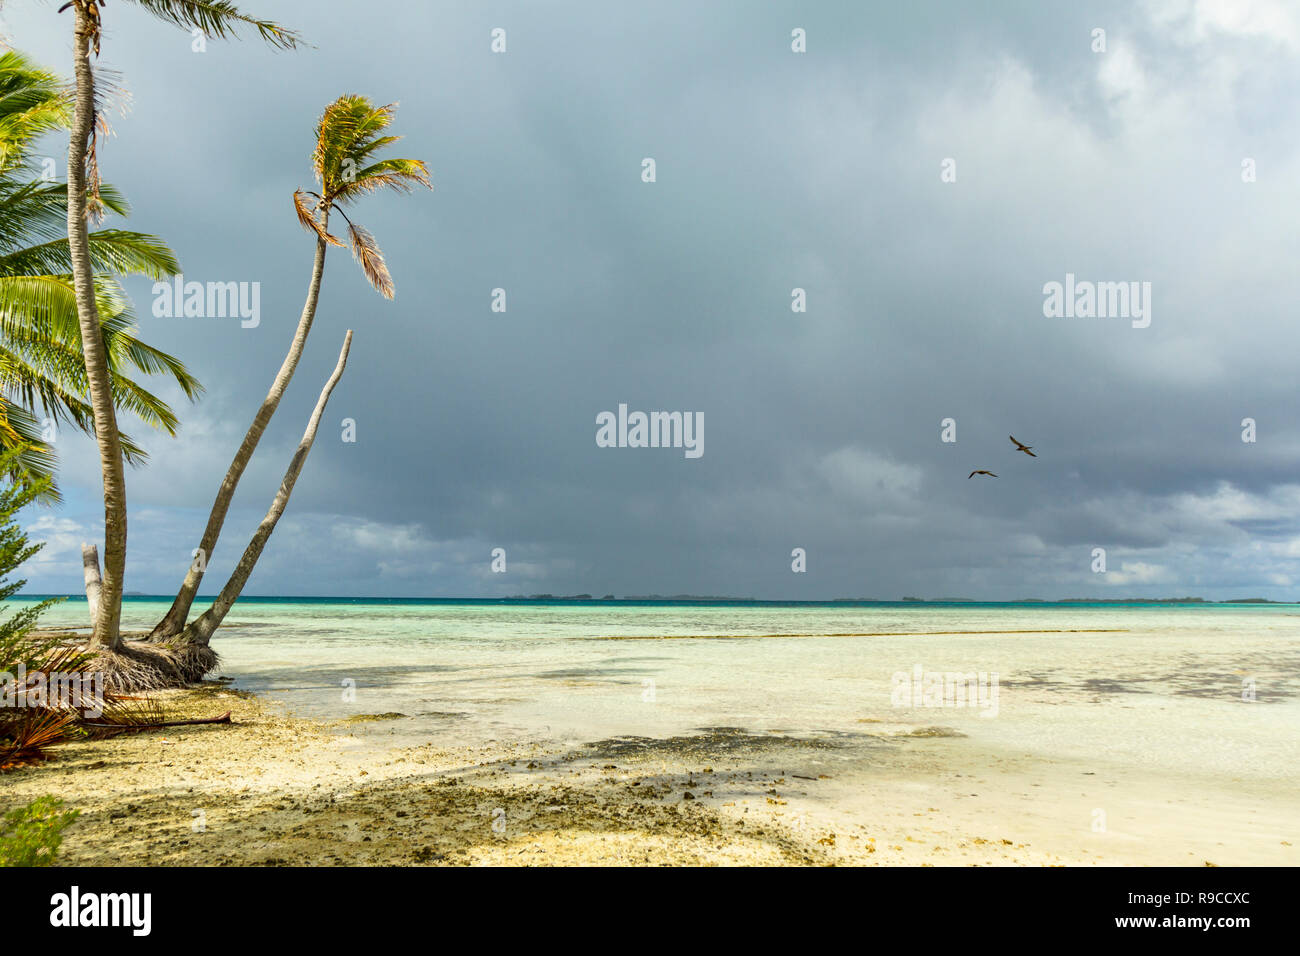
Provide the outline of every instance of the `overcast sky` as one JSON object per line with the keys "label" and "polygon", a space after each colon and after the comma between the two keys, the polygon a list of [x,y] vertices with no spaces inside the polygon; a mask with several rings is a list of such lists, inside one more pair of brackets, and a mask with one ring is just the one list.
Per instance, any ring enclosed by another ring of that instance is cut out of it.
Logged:
{"label": "overcast sky", "polygon": [[[348,328],[356,330],[350,362],[289,508],[247,589],[248,594],[442,596],[687,593],[763,597],[1300,596],[1300,451],[1296,264],[1300,259],[1300,7],[1284,0],[950,3],[401,3],[370,8],[342,0],[251,0],[243,7],[303,31],[313,48],[277,54],[251,38],[192,52],[192,38],[123,1],[105,6],[102,65],[122,72],[132,106],[102,150],[101,169],[135,204],[130,226],[165,237],[191,280],[261,282],[261,325],[247,330],[232,318],[153,318],[150,283],[131,282],[144,338],[181,356],[208,388],[196,406],[177,398],[181,436],[148,436],[152,464],[129,472],[128,590],[169,594],[178,586],[225,468],[286,351],[304,296],[313,247],[290,208],[294,187],[309,186],[313,123],[325,104],[346,91],[399,104],[396,154],[428,161],[435,191],[368,198],[355,211],[385,249],[398,292],[391,303],[371,291],[347,250],[331,250],[316,324],[295,380],[242,484],[203,590],[215,592],[263,515]],[[61,435],[63,507],[31,511],[26,525],[49,546],[28,568],[29,592],[79,592],[79,541],[102,535],[99,465],[90,440]],[[619,407],[701,414],[705,424],[701,458],[670,448],[598,448],[596,415]],[[1150,283],[1149,327],[1127,317],[1045,317],[1044,285],[1076,280]],[[0,32],[45,65],[70,73],[70,18],[54,1],[7,0]],[[506,30],[506,53],[491,52],[492,29]],[[491,311],[493,288],[505,288],[507,312]],[[506,573],[490,570],[495,547],[506,549]],[[342,441],[342,419],[356,420],[357,442]],[[956,420],[956,442],[942,442],[942,419]],[[806,549],[806,572],[792,571],[792,549]],[[793,289],[806,290],[807,312],[792,311]],[[1107,573],[1094,573],[1094,548],[1105,548]],[[806,30],[806,53],[792,51],[793,30]],[[1242,441],[1244,418],[1256,420],[1257,441]],[[1037,459],[1016,452],[1009,434],[1034,447]],[[656,182],[641,179],[645,157],[656,160]]]}

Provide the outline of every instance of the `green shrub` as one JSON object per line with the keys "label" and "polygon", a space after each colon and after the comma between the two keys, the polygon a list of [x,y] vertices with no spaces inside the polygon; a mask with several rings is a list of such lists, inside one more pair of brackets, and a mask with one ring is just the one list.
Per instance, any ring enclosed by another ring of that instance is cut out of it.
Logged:
{"label": "green shrub", "polygon": [[76,810],[62,810],[63,803],[59,799],[47,796],[39,798],[26,806],[19,807],[6,814],[0,827],[0,866],[48,866],[53,863],[62,841],[63,831],[80,813]]}

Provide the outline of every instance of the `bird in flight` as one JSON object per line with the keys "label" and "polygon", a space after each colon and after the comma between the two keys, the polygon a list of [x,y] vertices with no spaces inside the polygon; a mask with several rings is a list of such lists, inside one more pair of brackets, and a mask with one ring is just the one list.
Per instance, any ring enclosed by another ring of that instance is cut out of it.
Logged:
{"label": "bird in flight", "polygon": [[1017,446],[1017,450],[1025,453],[1031,457],[1037,457],[1031,449],[1032,447],[1024,444],[1015,439],[1014,436],[1009,436],[1010,440]]}
{"label": "bird in flight", "polygon": [[990,471],[984,470],[974,470],[968,476],[968,480],[976,475],[987,475],[994,478],[999,477]]}

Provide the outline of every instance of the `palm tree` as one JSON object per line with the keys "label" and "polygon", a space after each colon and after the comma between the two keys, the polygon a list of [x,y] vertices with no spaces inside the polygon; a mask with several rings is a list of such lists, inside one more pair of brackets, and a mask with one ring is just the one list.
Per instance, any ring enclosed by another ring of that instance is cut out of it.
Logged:
{"label": "palm tree", "polygon": [[299,445],[292,458],[267,514],[259,525],[227,582],[209,608],[184,629],[183,638],[188,645],[199,645],[206,648],[212,636],[238,598],[285,508],[314,442],[319,424],[329,398],[345,369],[352,338],[352,330],[347,330],[335,369],[322,390]]}
{"label": "palm tree", "polygon": [[[101,38],[101,12],[98,0],[68,0],[60,10],[71,8],[74,14],[73,47],[75,89],[68,157],[67,228],[84,363],[93,416],[94,430],[100,453],[105,505],[104,575],[92,643],[115,648],[118,644],[127,534],[127,523],[122,444],[117,425],[108,355],[101,336],[101,321],[96,301],[93,262],[89,237],[88,209],[95,209],[100,194],[93,133],[97,119],[95,77],[90,64],[91,48],[98,56]],[[298,35],[275,24],[244,15],[228,0],[129,0],[160,19],[187,30],[197,28],[216,38],[233,37],[240,27],[250,27],[275,48],[293,48],[299,41]]]}
{"label": "palm tree", "polygon": [[[317,123],[312,164],[319,191],[296,190],[293,203],[300,223],[316,237],[314,259],[304,307],[290,347],[268,393],[257,412],[218,490],[198,549],[204,560],[193,563],[171,608],[151,634],[153,640],[166,640],[182,631],[216,543],[241,476],[277,408],[298,365],[315,316],[328,246],[344,244],[327,230],[331,211],[339,212],[347,224],[353,255],[376,290],[391,300],[396,290],[374,235],[352,221],[344,210],[362,197],[385,188],[405,193],[420,185],[432,189],[426,164],[416,159],[378,159],[378,153],[401,138],[387,133],[397,105],[375,106],[361,95],[344,95],[328,106]],[[251,564],[243,574],[246,581]]]}
{"label": "palm tree", "polygon": [[[0,55],[0,452],[9,452],[7,477],[42,482],[44,499],[59,500],[53,477],[55,459],[39,417],[54,423],[67,422],[93,435],[93,412],[89,404],[68,240],[61,234],[66,220],[67,186],[56,182],[30,179],[33,142],[39,134],[67,124],[70,110],[66,90],[55,75],[35,67],[24,55],[11,51]],[[168,405],[129,376],[131,372],[169,375],[191,400],[202,388],[179,360],[140,341],[135,333],[130,303],[113,274],[139,274],[158,279],[180,271],[173,253],[159,240],[146,234],[103,228],[89,234],[95,288],[115,402],[150,425],[174,434],[179,423]],[[101,197],[105,210],[125,217],[130,209],[117,191],[105,184]],[[145,454],[131,438],[122,435],[123,454],[129,463],[143,462]]]}

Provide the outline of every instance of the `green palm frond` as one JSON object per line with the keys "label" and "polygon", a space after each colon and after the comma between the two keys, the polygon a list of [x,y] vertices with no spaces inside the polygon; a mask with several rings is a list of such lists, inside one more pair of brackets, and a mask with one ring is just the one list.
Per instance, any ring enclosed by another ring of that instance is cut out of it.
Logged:
{"label": "green palm frond", "polygon": [[71,115],[71,101],[67,86],[57,75],[39,68],[20,52],[9,50],[0,55],[0,173],[20,167],[26,160],[35,139],[44,134],[67,126]]}
{"label": "green palm frond", "polygon": [[[70,420],[85,431],[93,431],[93,419],[79,414],[83,406],[73,399],[88,393],[74,291],[71,276],[41,276],[33,277],[0,277],[0,335],[8,348],[22,357],[22,364],[8,370],[0,367],[0,388],[21,395],[23,402],[36,401],[44,411],[60,420]],[[114,391],[125,407],[150,425],[174,434],[177,420],[169,406],[130,378],[129,371],[170,377],[191,401],[202,395],[202,386],[177,358],[139,340],[129,300],[116,280],[100,275],[96,283],[103,335]],[[23,368],[30,372],[26,380],[19,374]]]}
{"label": "green palm frond", "polygon": [[[158,279],[174,275],[180,271],[180,266],[171,250],[160,239],[146,234],[114,229],[102,229],[88,234],[92,267],[97,273],[136,274]],[[67,239],[63,238],[22,249],[0,257],[0,276],[22,275],[72,274],[71,257]]]}
{"label": "green palm frond", "polygon": [[312,158],[313,170],[326,202],[348,202],[360,195],[385,187],[409,190],[415,185],[431,186],[426,164],[419,159],[390,159],[372,163],[368,162],[377,151],[399,141],[401,137],[384,134],[393,121],[397,103],[376,107],[365,96],[346,94],[330,104],[323,113],[316,127],[316,144]]}
{"label": "green palm frond", "polygon": [[401,193],[409,193],[418,185],[432,189],[426,164],[420,160],[402,159],[386,159],[360,169],[353,181],[340,186],[335,197],[337,202],[350,203],[362,195],[384,189],[392,189]]}
{"label": "green palm frond", "polygon": [[[386,133],[395,116],[396,104],[374,106],[367,97],[348,93],[327,106],[317,123],[315,147],[311,159],[314,174],[321,190],[320,194],[297,191],[294,196],[296,213],[301,224],[327,243],[342,244],[325,230],[325,215],[336,209],[347,222],[352,251],[368,281],[385,297],[393,299],[395,287],[376,239],[369,231],[352,221],[342,207],[353,203],[364,195],[385,189],[409,194],[417,185],[432,189],[428,168],[422,160],[398,158],[374,159],[379,151],[399,141],[400,137]],[[318,199],[314,208],[307,203],[308,195]]]}
{"label": "green palm frond", "polygon": [[392,107],[374,107],[367,98],[356,94],[346,94],[327,106],[318,121],[315,133],[316,142],[312,157],[313,172],[327,200],[333,199],[332,192],[344,174],[345,166],[344,160],[351,157],[355,163],[355,155],[349,157],[349,152],[363,135],[363,126],[379,131],[391,122]]}
{"label": "green palm frond", "polygon": [[0,248],[11,250],[34,241],[51,241],[66,233],[66,187],[61,183],[19,183],[7,178],[0,180]]}
{"label": "green palm frond", "polygon": [[37,275],[33,276],[0,276],[0,334],[10,339],[27,334],[60,335],[67,336],[73,326],[79,331],[76,318],[76,301],[71,282],[60,276]]}
{"label": "green palm frond", "polygon": [[37,488],[36,499],[48,504],[58,504],[62,499],[54,477],[58,461],[52,449],[41,437],[42,427],[26,409],[0,398],[0,476],[12,482]]}
{"label": "green palm frond", "polygon": [[[67,236],[67,186],[64,182],[24,181],[18,174],[28,146],[44,124],[67,125],[66,94],[56,77],[36,69],[22,55],[0,54],[0,147],[13,162],[6,170],[0,158],[0,444],[9,477],[45,481],[43,497],[58,499],[52,479],[57,462],[46,426],[67,424],[93,436],[94,427]],[[168,404],[141,382],[141,377],[162,375],[175,383],[189,400],[199,397],[202,387],[180,360],[140,340],[130,302],[116,276],[141,275],[157,280],[177,274],[181,268],[170,248],[154,236],[122,229],[98,229],[89,235],[94,281],[114,403],[150,427],[175,435],[179,420]],[[119,191],[104,183],[98,190],[102,210],[125,217],[130,207]],[[197,15],[230,15],[229,4],[171,4]],[[138,465],[147,459],[142,447],[127,435],[120,436],[126,462]],[[96,72],[103,90],[114,89],[113,77],[102,69]],[[102,120],[108,104],[101,96],[96,111]]]}
{"label": "green palm frond", "polygon": [[[94,420],[88,392],[74,289],[70,276],[0,277],[0,392],[29,409],[37,409],[57,422],[66,422],[88,434],[94,434]],[[202,394],[202,386],[177,358],[139,340],[129,302],[119,284],[108,276],[97,276],[96,285],[106,352],[108,356],[115,406],[133,414],[148,426],[175,435],[179,420],[168,404],[134,379],[132,373],[169,376],[192,401]],[[124,459],[135,466],[148,460],[145,452],[128,434],[121,434]],[[34,451],[27,451],[33,475],[46,475],[53,470],[53,459],[41,460]],[[26,440],[41,434],[38,427],[33,433],[17,436]],[[16,437],[9,445],[21,444]]]}
{"label": "green palm frond", "polygon": [[197,28],[209,37],[227,39],[236,37],[241,28],[252,28],[267,44],[280,49],[293,49],[303,42],[300,35],[271,21],[261,20],[243,13],[229,0],[130,0],[159,19],[186,30]]}
{"label": "green palm frond", "polygon": [[[19,182],[9,177],[0,177],[0,250],[9,251],[36,242],[53,241],[66,234],[67,199],[65,182]],[[101,184],[100,198],[106,210],[121,216],[129,215],[129,206],[118,190],[108,184]]]}
{"label": "green palm frond", "polygon": [[93,430],[93,415],[88,404],[76,387],[75,363],[78,354],[56,342],[43,342],[35,345],[30,342],[9,343],[0,347],[0,378],[5,396],[15,401],[32,414],[38,409],[56,422],[70,422],[79,428]]}

